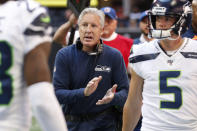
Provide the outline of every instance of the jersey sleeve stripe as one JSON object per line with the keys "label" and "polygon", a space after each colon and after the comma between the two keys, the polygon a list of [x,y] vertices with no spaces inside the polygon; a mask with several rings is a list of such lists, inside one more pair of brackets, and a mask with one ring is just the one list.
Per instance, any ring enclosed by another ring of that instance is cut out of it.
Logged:
{"label": "jersey sleeve stripe", "polygon": [[129,58],[129,62],[132,63],[136,63],[144,61],[156,59],[157,57],[160,53],[155,53],[153,54],[149,54],[134,56]]}
{"label": "jersey sleeve stripe", "polygon": [[188,58],[197,59],[197,53],[195,52],[179,52],[186,58]]}

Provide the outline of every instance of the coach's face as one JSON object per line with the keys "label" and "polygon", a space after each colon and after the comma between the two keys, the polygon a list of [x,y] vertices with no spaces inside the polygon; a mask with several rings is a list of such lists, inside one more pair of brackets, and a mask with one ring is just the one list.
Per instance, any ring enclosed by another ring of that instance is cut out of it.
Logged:
{"label": "coach's face", "polygon": [[79,29],[80,39],[83,45],[83,49],[81,49],[88,52],[92,51],[97,44],[98,43],[100,42],[100,38],[103,31],[103,29],[101,25],[100,18],[99,16],[93,13],[87,13],[89,14],[85,14],[82,18],[79,24]]}

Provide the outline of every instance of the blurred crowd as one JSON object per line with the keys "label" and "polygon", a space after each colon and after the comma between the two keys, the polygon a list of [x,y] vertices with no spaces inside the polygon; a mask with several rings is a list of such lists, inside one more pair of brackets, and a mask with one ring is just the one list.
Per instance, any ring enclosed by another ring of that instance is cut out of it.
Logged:
{"label": "blurred crowd", "polygon": [[[150,8],[150,6],[153,1],[154,0],[132,0],[130,4],[132,5],[130,8],[129,14],[125,14],[123,7],[123,2],[112,2],[112,6],[111,7],[115,9],[117,13],[118,19],[117,31],[120,28],[126,29],[130,28],[136,30],[134,31],[139,33],[139,35],[136,36],[136,35],[129,34],[129,38],[130,37],[134,38],[140,35],[139,25],[141,15],[143,12],[144,11]],[[49,13],[51,17],[51,23],[54,28],[54,33],[58,27],[67,21],[68,21],[69,17],[72,13],[71,9],[67,8],[49,8]],[[124,35],[128,34],[127,33],[123,31],[124,32],[118,32]],[[99,8],[103,8],[101,7],[96,7]]]}

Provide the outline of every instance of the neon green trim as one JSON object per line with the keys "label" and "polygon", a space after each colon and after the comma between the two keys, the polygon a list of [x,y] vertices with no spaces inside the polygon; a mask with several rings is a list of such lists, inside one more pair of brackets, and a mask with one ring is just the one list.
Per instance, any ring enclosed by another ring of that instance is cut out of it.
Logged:
{"label": "neon green trim", "polygon": [[50,17],[48,16],[46,17],[44,17],[40,19],[42,22],[46,23],[50,23]]}

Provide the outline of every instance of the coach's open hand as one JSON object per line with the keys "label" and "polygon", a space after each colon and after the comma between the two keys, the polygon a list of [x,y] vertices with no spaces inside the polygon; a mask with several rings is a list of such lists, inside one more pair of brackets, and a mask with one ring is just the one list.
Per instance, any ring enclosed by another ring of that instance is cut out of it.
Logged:
{"label": "coach's open hand", "polygon": [[89,82],[86,87],[84,91],[84,95],[86,96],[90,96],[97,88],[98,87],[98,83],[101,81],[102,77],[103,76],[98,76],[100,77],[95,77],[90,81]]}
{"label": "coach's open hand", "polygon": [[108,90],[106,94],[102,99],[103,100],[98,100],[96,104],[97,105],[107,104],[111,102],[114,97],[117,86],[117,84],[114,84],[113,87]]}

